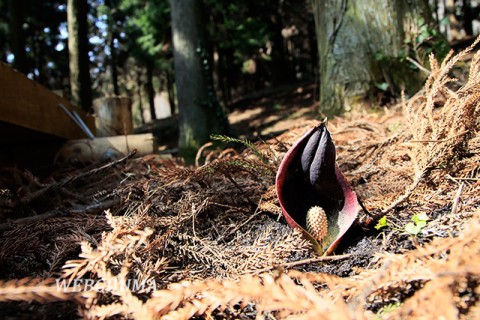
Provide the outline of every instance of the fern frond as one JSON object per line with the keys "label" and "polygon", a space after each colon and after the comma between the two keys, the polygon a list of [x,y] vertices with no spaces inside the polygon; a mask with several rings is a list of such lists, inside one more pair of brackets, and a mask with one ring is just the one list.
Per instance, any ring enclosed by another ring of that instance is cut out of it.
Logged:
{"label": "fern frond", "polygon": [[247,139],[241,139],[217,134],[213,134],[209,136],[212,140],[219,141],[227,143],[239,143],[243,145],[252,151],[262,162],[267,163],[268,163],[268,159],[265,156],[258,148],[253,142]]}

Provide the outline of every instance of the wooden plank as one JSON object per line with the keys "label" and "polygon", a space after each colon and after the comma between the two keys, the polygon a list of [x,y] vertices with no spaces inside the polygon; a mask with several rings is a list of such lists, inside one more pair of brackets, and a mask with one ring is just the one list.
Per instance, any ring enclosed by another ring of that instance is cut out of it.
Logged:
{"label": "wooden plank", "polygon": [[55,94],[43,86],[37,83],[4,63],[0,63],[0,121],[1,121],[66,139],[77,139],[86,137],[85,133],[57,106],[62,103],[67,109],[76,111],[94,133],[95,131],[95,122],[93,116],[87,114],[77,107],[72,105],[68,100]]}

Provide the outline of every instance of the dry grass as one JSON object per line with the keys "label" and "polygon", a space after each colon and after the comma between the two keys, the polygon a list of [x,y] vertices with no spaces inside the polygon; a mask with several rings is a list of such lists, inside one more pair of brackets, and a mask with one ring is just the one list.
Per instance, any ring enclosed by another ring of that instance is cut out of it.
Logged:
{"label": "dry grass", "polygon": [[[450,55],[440,66],[431,58],[432,72],[422,92],[405,102],[402,107],[376,114],[352,115],[334,120],[328,125],[338,148],[338,159],[342,169],[369,210],[378,217],[386,214],[389,226],[379,231],[373,229],[374,221],[364,213],[357,227],[346,236],[342,260],[316,260],[309,245],[279,217],[276,199],[272,192],[275,171],[285,151],[312,123],[307,122],[272,141],[255,146],[264,156],[258,157],[255,152],[209,154],[203,166],[187,167],[178,162],[150,157],[132,161],[104,178],[117,178],[114,188],[91,194],[93,200],[117,198],[120,202],[102,215],[85,214],[16,225],[0,239],[0,262],[5,267],[0,285],[0,302],[34,301],[44,304],[61,301],[71,301],[82,318],[97,319],[114,317],[138,319],[238,318],[297,319],[381,319],[479,318],[480,239],[480,134],[478,128],[480,109],[480,53],[473,55],[469,76],[464,84],[448,77],[453,66],[471,51],[473,47],[457,55]],[[409,235],[403,227],[415,213],[426,213],[429,219],[425,228],[416,236]],[[72,287],[60,291],[53,279],[92,280],[94,286],[85,291]],[[2,212],[5,216],[16,207],[12,190]],[[112,287],[112,283],[124,283],[136,279],[138,288]],[[63,194],[81,189],[85,185],[69,187]]]}

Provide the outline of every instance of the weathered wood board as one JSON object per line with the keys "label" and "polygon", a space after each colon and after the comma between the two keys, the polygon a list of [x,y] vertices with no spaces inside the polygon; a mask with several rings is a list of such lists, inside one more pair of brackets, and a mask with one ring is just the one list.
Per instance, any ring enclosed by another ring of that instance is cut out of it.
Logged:
{"label": "weathered wood board", "polygon": [[[45,87],[28,78],[28,77],[12,68],[6,64],[0,62],[0,123],[6,123],[65,139],[73,139],[86,138],[85,134],[66,113],[58,107],[61,102],[67,109],[76,111],[94,133],[95,131],[95,121],[92,115],[88,115],[77,107],[72,105],[68,100],[57,95]],[[15,140],[15,135],[3,136],[0,142],[6,142],[6,140]]]}

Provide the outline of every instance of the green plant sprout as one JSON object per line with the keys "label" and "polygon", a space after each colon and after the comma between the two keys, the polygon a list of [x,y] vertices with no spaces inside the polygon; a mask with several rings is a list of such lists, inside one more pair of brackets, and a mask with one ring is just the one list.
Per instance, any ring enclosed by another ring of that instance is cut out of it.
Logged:
{"label": "green plant sprout", "polygon": [[426,213],[423,212],[418,214],[413,215],[411,219],[414,222],[410,222],[405,225],[405,231],[410,234],[416,236],[420,233],[427,223],[428,217]]}
{"label": "green plant sprout", "polygon": [[383,217],[379,219],[379,220],[375,226],[375,229],[378,230],[379,230],[385,227],[388,227],[389,225],[387,221],[387,220],[386,216],[383,216]]}
{"label": "green plant sprout", "polygon": [[382,317],[390,312],[397,310],[401,305],[401,303],[399,302],[394,302],[392,303],[387,305],[381,308],[377,314],[378,315],[377,319],[381,319]]}
{"label": "green plant sprout", "polygon": [[387,220],[386,215],[380,218],[374,228],[377,230],[388,227],[392,227],[394,229],[407,232],[409,234],[416,236],[421,232],[426,225],[428,220],[428,217],[426,213],[423,212],[413,215],[411,219],[413,221],[406,224],[403,230],[402,230],[397,227],[390,225]]}

